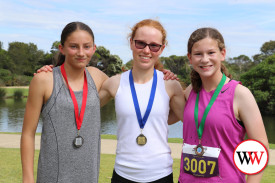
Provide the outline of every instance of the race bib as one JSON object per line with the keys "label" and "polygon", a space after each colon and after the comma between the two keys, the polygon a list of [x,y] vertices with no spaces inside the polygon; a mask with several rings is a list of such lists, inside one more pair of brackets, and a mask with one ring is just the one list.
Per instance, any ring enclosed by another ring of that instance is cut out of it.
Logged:
{"label": "race bib", "polygon": [[193,176],[204,177],[211,177],[218,176],[219,174],[218,159],[221,149],[212,147],[203,146],[205,150],[205,152],[202,157],[195,154],[195,150],[196,145],[191,145],[184,143],[182,150],[183,165],[183,169],[185,173],[192,174]]}

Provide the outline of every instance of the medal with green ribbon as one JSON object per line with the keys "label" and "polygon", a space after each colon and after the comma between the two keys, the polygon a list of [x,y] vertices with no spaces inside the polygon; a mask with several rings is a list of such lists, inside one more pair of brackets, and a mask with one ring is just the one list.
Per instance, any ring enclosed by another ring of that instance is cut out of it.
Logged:
{"label": "medal with green ribbon", "polygon": [[197,94],[195,106],[194,115],[196,126],[197,131],[199,139],[199,144],[195,147],[195,151],[196,155],[201,156],[204,154],[205,150],[203,146],[201,144],[201,139],[203,132],[206,118],[211,108],[220,92],[226,80],[226,77],[224,73],[222,77],[222,78],[215,91],[210,101],[205,109],[204,114],[203,112],[203,117],[202,117],[200,125],[198,127],[198,116],[199,92]]}

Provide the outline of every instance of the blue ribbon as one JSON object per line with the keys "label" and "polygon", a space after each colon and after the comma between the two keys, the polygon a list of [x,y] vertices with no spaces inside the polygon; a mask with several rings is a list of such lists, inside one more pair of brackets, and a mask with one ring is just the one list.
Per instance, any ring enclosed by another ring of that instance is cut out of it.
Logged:
{"label": "blue ribbon", "polygon": [[135,88],[133,79],[132,70],[130,71],[129,78],[131,90],[133,100],[135,108],[136,114],[139,124],[140,128],[143,129],[146,123],[152,108],[153,102],[155,97],[155,93],[157,84],[157,74],[155,68],[154,70],[153,81],[150,96],[147,107],[144,117],[142,118],[138,101]]}

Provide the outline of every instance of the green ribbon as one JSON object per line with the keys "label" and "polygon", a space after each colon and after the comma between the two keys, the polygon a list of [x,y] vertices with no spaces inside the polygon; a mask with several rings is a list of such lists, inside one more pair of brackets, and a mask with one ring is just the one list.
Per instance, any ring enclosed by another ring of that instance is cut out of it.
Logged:
{"label": "green ribbon", "polygon": [[195,107],[194,114],[195,121],[198,135],[199,139],[201,139],[203,132],[206,118],[212,106],[220,92],[226,80],[226,77],[224,73],[223,74],[222,78],[215,91],[212,97],[203,114],[203,116],[201,120],[200,126],[198,128],[198,113],[199,95],[199,91],[197,94]]}

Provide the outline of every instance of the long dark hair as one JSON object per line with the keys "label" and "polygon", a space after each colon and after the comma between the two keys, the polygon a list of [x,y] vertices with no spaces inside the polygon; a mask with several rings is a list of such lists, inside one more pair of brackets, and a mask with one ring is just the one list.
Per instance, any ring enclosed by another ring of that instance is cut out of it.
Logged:
{"label": "long dark hair", "polygon": [[[63,47],[66,40],[74,31],[78,30],[82,30],[87,31],[92,37],[94,43],[94,35],[92,29],[87,25],[81,22],[71,22],[66,25],[62,31],[61,36],[61,38],[60,43]],[[65,56],[61,53],[59,52],[57,57],[57,61],[55,65],[55,66],[59,66],[63,64],[65,60]]]}
{"label": "long dark hair", "polygon": [[[188,54],[191,54],[193,45],[197,42],[203,39],[208,37],[217,41],[220,51],[222,51],[225,47],[225,45],[223,37],[220,32],[216,29],[206,27],[208,28],[202,28],[198,29],[192,33],[188,41]],[[202,82],[199,74],[192,68],[191,75],[191,81],[193,89],[195,92],[199,92],[200,91],[202,86]],[[227,77],[232,78],[232,76],[228,71],[226,67],[222,64],[221,65],[221,72],[223,72]]]}

